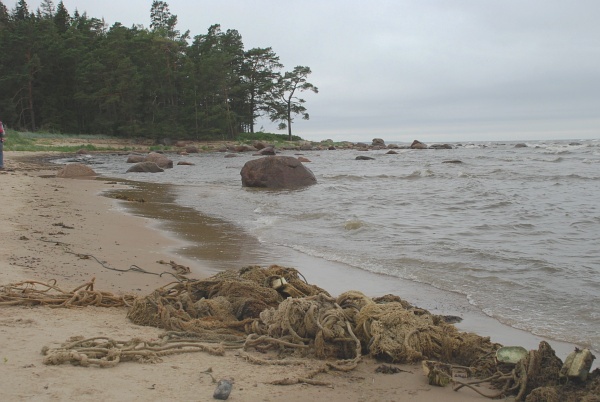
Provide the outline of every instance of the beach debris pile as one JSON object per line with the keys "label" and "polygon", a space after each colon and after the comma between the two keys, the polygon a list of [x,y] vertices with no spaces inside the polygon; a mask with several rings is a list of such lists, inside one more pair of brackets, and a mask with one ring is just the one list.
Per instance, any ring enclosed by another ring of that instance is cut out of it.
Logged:
{"label": "beach debris pile", "polygon": [[182,280],[163,286],[145,297],[136,299],[128,313],[128,318],[136,324],[152,326],[174,331],[187,331],[197,333],[209,339],[244,340],[247,334],[246,330],[259,318],[260,313],[269,308],[275,308],[288,297],[300,298],[328,293],[324,290],[301,279],[301,274],[295,269],[274,266],[264,269],[257,266],[246,267],[238,271],[224,271],[204,280]]}
{"label": "beach debris pile", "polygon": [[[475,334],[459,332],[454,326],[445,322],[444,317],[431,314],[425,310],[413,306],[396,296],[390,295],[372,299],[357,291],[348,291],[334,298],[325,290],[307,283],[296,269],[274,265],[267,268],[252,266],[236,271],[226,271],[204,280],[179,281],[158,289],[146,297],[136,299],[127,315],[135,324],[159,327],[167,330],[195,332],[213,339],[245,339],[246,349],[268,350],[277,349],[301,357],[333,358],[357,361],[362,355],[367,354],[392,362],[415,362],[425,359],[434,359],[470,366],[484,354],[493,354],[501,345],[492,343],[489,339]],[[478,363],[478,370],[487,375],[494,365],[491,361]]]}
{"label": "beach debris pile", "polygon": [[[94,306],[128,305],[128,319],[136,324],[163,328],[166,332],[156,341],[143,341],[139,339],[123,342],[104,337],[70,339],[58,348],[44,350],[44,364],[97,365],[101,367],[111,367],[122,361],[153,362],[173,353],[204,352],[220,355],[227,349],[242,349],[238,354],[253,364],[297,364],[298,359],[311,358],[324,363],[299,378],[286,378],[272,383],[280,385],[298,384],[325,385],[329,383],[313,379],[316,375],[331,370],[352,371],[366,355],[387,363],[422,363],[430,384],[441,386],[452,384],[455,391],[467,387],[489,398],[514,395],[516,401],[597,401],[600,394],[600,369],[589,373],[594,356],[587,350],[577,350],[563,363],[546,342],[541,342],[538,351],[527,351],[523,348],[505,347],[479,335],[458,331],[446,318],[416,307],[394,295],[371,298],[357,291],[348,291],[334,298],[325,290],[307,282],[297,269],[273,265],[266,268],[251,266],[235,271],[224,271],[206,279],[194,280],[183,277],[144,296],[133,299],[119,298],[93,290],[93,281],[70,292],[63,292],[53,284],[46,284],[46,289],[34,289],[39,283],[25,282],[0,288],[0,304],[45,304],[76,306],[85,301]],[[497,390],[492,394],[483,393],[476,384],[489,383]],[[258,357],[252,350],[272,358]],[[56,294],[57,300],[47,294],[51,290]]]}
{"label": "beach debris pile", "polygon": [[[454,390],[468,387],[485,396],[493,398],[505,395],[516,395],[517,401],[570,400],[565,395],[585,394],[588,387],[591,396],[600,391],[600,374],[597,370],[583,382],[564,375],[567,370],[547,343],[541,342],[539,351],[531,351],[516,362],[498,360],[497,353],[503,346],[476,334],[459,331],[443,317],[413,306],[394,294],[372,299],[357,291],[348,291],[335,298],[319,287],[308,284],[297,270],[274,265],[267,268],[249,266],[237,271],[226,271],[204,280],[182,281],[158,289],[146,297],[137,299],[127,315],[135,324],[156,326],[175,331],[186,331],[211,341],[233,341],[243,339],[243,350],[270,351],[292,358],[311,357],[327,361],[327,369],[349,371],[356,367],[362,356],[368,355],[387,362],[399,363],[426,362],[431,385],[455,384]],[[482,382],[490,383],[499,390],[493,395],[483,394],[475,385]],[[318,369],[301,381],[319,385],[312,377],[324,369]],[[248,360],[258,364],[270,364],[267,360],[253,357],[245,353]],[[299,382],[287,378],[285,384]],[[555,393],[558,399],[548,399]]]}

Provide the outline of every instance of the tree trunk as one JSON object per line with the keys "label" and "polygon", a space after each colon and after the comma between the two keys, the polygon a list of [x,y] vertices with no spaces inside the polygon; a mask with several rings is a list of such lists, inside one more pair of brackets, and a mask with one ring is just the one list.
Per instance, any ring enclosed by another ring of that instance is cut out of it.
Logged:
{"label": "tree trunk", "polygon": [[33,92],[33,86],[34,76],[36,72],[33,68],[31,64],[32,62],[32,58],[29,50],[26,55],[28,66],[29,64],[28,73],[28,106],[30,115],[31,131],[34,132],[36,131],[36,123],[34,107]]}
{"label": "tree trunk", "polygon": [[291,101],[289,101],[287,107],[287,115],[288,135],[288,140],[291,141],[292,141],[292,130],[291,107]]}

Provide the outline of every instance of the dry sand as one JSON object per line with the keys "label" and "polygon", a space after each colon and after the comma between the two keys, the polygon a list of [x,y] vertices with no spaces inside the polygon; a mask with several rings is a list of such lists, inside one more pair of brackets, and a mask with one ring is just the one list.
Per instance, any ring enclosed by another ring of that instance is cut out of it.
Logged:
{"label": "dry sand", "polygon": [[[302,385],[281,386],[269,384],[274,380],[300,376],[319,362],[307,362],[307,366],[258,366],[245,361],[234,349],[221,358],[200,352],[165,357],[162,362],[154,364],[123,362],[112,368],[83,367],[70,365],[48,366],[43,364],[41,350],[44,346],[57,347],[71,337],[79,335],[88,338],[102,335],[122,341],[134,338],[156,339],[163,330],[134,325],[126,317],[127,308],[66,308],[2,306],[0,310],[0,401],[211,401],[216,385],[212,379],[231,378],[235,381],[230,401],[458,401],[487,400],[467,388],[454,393],[451,388],[430,387],[419,365],[397,365],[405,371],[395,374],[380,374],[375,372],[380,362],[365,358],[356,370],[347,373],[333,372],[319,375],[314,379],[332,384],[329,386]],[[82,259],[78,254],[92,255],[109,267],[126,270],[133,264],[153,273],[168,271],[170,266],[158,264],[158,260],[172,260],[191,267],[197,277],[202,267],[173,253],[178,243],[152,227],[153,220],[124,214],[117,201],[101,196],[102,191],[122,186],[105,180],[77,180],[52,177],[56,172],[21,163],[14,153],[5,153],[6,167],[15,171],[0,171],[0,286],[25,280],[49,281],[56,280],[59,287],[69,291],[95,277],[96,289],[117,294],[134,293],[142,296],[172,281],[168,274],[162,277],[136,272],[121,272],[105,268],[95,258]]]}

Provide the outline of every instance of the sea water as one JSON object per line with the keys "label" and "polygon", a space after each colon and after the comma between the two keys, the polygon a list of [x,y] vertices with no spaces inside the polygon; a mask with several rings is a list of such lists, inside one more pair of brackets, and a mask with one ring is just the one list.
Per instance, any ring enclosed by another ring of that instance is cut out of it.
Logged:
{"label": "sea water", "polygon": [[[302,151],[318,181],[316,185],[297,190],[272,190],[243,188],[239,171],[247,161],[258,157],[247,153],[228,159],[221,153],[204,153],[185,156],[169,155],[176,163],[181,160],[192,162],[194,166],[178,166],[158,174],[124,173],[129,166],[124,155],[95,155],[93,168],[102,175],[139,181],[173,184],[174,200],[178,206],[191,208],[212,219],[211,224],[231,227],[256,241],[248,255],[248,263],[265,264],[277,263],[284,250],[339,264],[351,270],[379,274],[391,279],[398,278],[458,295],[483,313],[505,324],[545,337],[600,350],[600,166],[600,140],[534,141],[525,144],[489,142],[453,144],[454,149],[424,150],[398,149],[396,154],[387,154],[387,150],[366,151],[348,150]],[[283,151],[280,155],[299,156],[297,151]],[[355,160],[359,156],[371,156],[374,160]],[[237,268],[223,265],[217,269]],[[199,248],[211,245],[195,244]]]}

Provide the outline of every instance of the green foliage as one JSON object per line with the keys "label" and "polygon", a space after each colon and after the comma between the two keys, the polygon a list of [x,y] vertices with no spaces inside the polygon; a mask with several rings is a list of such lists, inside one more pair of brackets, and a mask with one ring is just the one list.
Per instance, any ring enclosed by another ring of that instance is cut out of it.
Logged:
{"label": "green foliage", "polygon": [[157,151],[168,151],[172,149],[172,147],[170,146],[158,145],[154,145],[149,147],[149,150],[152,151],[156,152]]}
{"label": "green foliage", "polygon": [[[239,135],[238,140],[243,142],[262,141],[262,142],[277,143],[290,141],[290,140],[287,134],[280,134],[259,132],[257,133],[243,133]],[[291,141],[300,141],[304,140],[301,137],[293,135]]]}
{"label": "green foliage", "polygon": [[[73,136],[69,136],[57,134],[45,133],[17,132],[12,130],[8,131],[5,138],[4,147],[4,151],[24,151],[37,152],[41,151],[62,152],[68,153],[75,152],[81,149],[85,149],[89,151],[95,151],[108,150],[108,148],[100,148],[85,142],[87,140],[105,138],[107,136],[87,136],[81,135]],[[63,139],[81,139],[83,143],[80,145],[52,145]]]}
{"label": "green foliage", "polygon": [[311,68],[304,66],[296,66],[291,72],[287,72],[283,75],[279,75],[276,82],[271,91],[270,96],[266,102],[267,108],[271,121],[275,122],[279,122],[278,128],[281,130],[288,129],[288,139],[292,140],[292,123],[295,115],[301,115],[303,119],[309,120],[309,115],[305,106],[304,107],[305,100],[298,97],[298,93],[306,91],[311,91],[318,94],[318,88],[307,81],[307,77],[311,74]]}
{"label": "green foliage", "polygon": [[7,130],[4,145],[4,151],[28,150],[35,146],[35,141],[32,139],[26,136],[16,132]]}
{"label": "green foliage", "polygon": [[[165,1],[152,1],[150,9],[150,29],[137,25],[128,28],[117,22],[109,28],[102,20],[76,11],[72,16],[61,1],[56,8],[52,1],[44,1],[36,12],[29,10],[25,1],[19,0],[14,10],[9,12],[0,1],[0,109],[5,125],[19,131],[96,134],[105,134],[122,138],[147,138],[158,140],[163,138],[236,140],[241,133],[254,131],[254,122],[261,115],[270,113],[269,101],[273,93],[284,93],[289,83],[289,73],[281,75],[278,71],[284,67],[271,47],[245,50],[241,34],[235,30],[222,31],[218,24],[212,25],[205,34],[189,38],[189,31],[181,34],[177,27],[177,15],[172,15]],[[291,133],[291,118],[286,121]],[[301,113],[294,105],[293,113]],[[309,117],[302,108],[302,116]]]}

